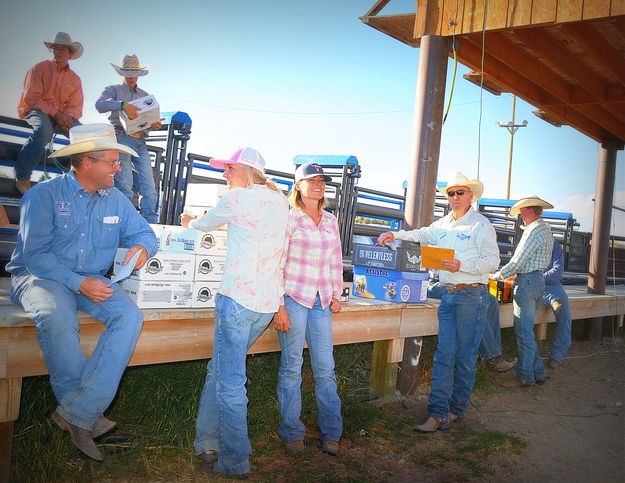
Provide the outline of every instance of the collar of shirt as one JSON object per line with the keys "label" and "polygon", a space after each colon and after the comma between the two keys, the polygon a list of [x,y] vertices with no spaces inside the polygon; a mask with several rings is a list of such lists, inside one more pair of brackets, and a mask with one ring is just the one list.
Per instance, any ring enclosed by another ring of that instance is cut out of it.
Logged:
{"label": "collar of shirt", "polygon": [[[66,180],[66,185],[71,195],[74,196],[80,191],[88,192],[77,179],[74,170],[70,170],[69,172],[64,175]],[[111,188],[104,188],[96,191],[95,193],[102,197],[107,196]]]}
{"label": "collar of shirt", "polygon": [[[314,225],[314,221],[305,213],[301,210],[292,210],[293,212],[292,216],[297,219],[303,219],[307,220]],[[320,226],[325,224],[331,220],[331,216],[326,210],[322,209],[321,214],[322,216],[319,225],[314,226]]]}

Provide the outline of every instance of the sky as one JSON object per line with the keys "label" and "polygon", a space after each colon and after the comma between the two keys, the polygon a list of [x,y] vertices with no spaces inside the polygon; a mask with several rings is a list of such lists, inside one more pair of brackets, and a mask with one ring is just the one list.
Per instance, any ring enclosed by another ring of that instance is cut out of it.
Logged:
{"label": "sky", "polygon": [[[81,122],[106,122],[105,115],[97,113],[94,104],[105,86],[122,82],[109,63],[120,64],[123,54],[136,54],[151,72],[138,80],[140,87],[156,97],[163,111],[185,111],[194,122],[187,151],[208,156],[228,156],[239,145],[253,146],[266,158],[268,168],[292,172],[295,155],[356,155],[362,170],[359,186],[402,194],[414,146],[413,119],[419,51],[363,24],[359,19],[376,2],[372,0],[318,0],[311,2],[280,0],[188,1],[178,4],[167,1],[129,2],[110,0],[104,9],[97,1],[4,1],[0,25],[0,115],[15,116],[24,76],[33,64],[51,58],[42,41],[52,41],[57,31],[65,31],[86,48],[82,57],[69,63],[82,80],[85,102]],[[567,126],[556,128],[531,114],[535,107],[517,99],[515,122],[529,121],[514,137],[511,199],[535,194],[554,204],[556,210],[572,212],[584,231],[591,231],[599,147],[596,142]],[[468,69],[459,64],[449,113],[443,129],[437,180],[444,181],[457,170],[472,178],[478,175],[485,185],[484,198],[505,198],[510,134],[495,122],[511,120],[512,95],[490,95],[462,78]],[[614,205],[625,208],[625,152],[618,151]],[[415,0],[393,0],[380,14],[415,12]],[[625,213],[613,210],[611,233],[625,237]],[[450,59],[447,76],[446,106],[454,67]]]}

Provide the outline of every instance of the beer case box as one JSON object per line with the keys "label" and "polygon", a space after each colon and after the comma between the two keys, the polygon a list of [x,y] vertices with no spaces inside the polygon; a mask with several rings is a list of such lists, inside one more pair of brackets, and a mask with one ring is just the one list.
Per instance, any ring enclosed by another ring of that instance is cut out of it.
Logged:
{"label": "beer case box", "polygon": [[489,280],[488,284],[489,292],[497,298],[498,302],[503,303],[511,303],[513,300],[513,290],[514,280],[505,280],[501,281],[493,280]]}
{"label": "beer case box", "polygon": [[225,257],[221,256],[207,255],[195,255],[195,262],[194,281],[220,281],[223,275],[225,266]]}
{"label": "beer case box", "polygon": [[352,289],[352,296],[362,297],[401,303],[422,303],[427,301],[427,292],[429,277],[428,272],[404,272],[382,268],[359,266],[354,266],[354,275]]}
{"label": "beer case box", "polygon": [[166,225],[163,232],[161,247],[165,252],[186,253],[204,255],[210,255],[225,256],[227,249],[227,232],[218,230],[216,231],[206,232],[192,228],[186,228],[179,226]]}
{"label": "beer case box", "polygon": [[126,279],[120,282],[121,287],[140,308],[150,309],[169,308],[192,308],[193,281],[150,281],[142,280]]}
{"label": "beer case box", "polygon": [[381,268],[398,271],[411,272],[421,272],[427,270],[421,267],[421,247],[418,243],[402,241],[398,240],[384,246],[377,246],[374,244],[368,244],[354,243],[353,248],[352,257],[353,265]]}
{"label": "beer case box", "polygon": [[[188,281],[192,283],[195,271],[195,258],[194,254],[175,253],[159,251],[156,255],[149,259],[141,269],[137,270],[133,270],[131,274],[128,278],[136,280],[147,281]],[[114,272],[117,273],[119,269],[123,264],[127,249],[121,248],[117,251],[114,263]]]}
{"label": "beer case box", "polygon": [[162,236],[164,228],[164,225],[154,224],[149,224],[149,225],[152,229],[157,239],[158,245],[158,249],[160,252],[161,248],[161,244]]}
{"label": "beer case box", "polygon": [[121,111],[120,119],[123,124],[126,134],[131,134],[150,128],[151,124],[160,121],[160,106],[153,95],[148,95],[128,102],[140,109],[138,116],[134,119],[129,119],[126,111]]}
{"label": "beer case box", "polygon": [[193,292],[192,296],[191,307],[196,308],[210,308],[215,306],[215,298],[221,282],[215,281],[202,281],[193,283]]}

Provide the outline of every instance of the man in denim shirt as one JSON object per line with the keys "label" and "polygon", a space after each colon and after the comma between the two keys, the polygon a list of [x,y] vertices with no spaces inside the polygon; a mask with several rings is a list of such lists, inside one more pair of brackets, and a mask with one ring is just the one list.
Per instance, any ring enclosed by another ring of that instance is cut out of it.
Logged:
{"label": "man in denim shirt", "polygon": [[397,239],[407,240],[454,250],[454,259],[441,260],[445,269],[439,272],[440,282],[445,286],[438,312],[439,325],[438,332],[438,343],[433,362],[431,388],[428,406],[429,418],[422,424],[415,427],[416,431],[431,432],[449,428],[451,423],[465,415],[475,378],[478,350],[487,322],[487,312],[490,295],[487,288],[488,274],[497,268],[500,262],[495,230],[488,220],[472,208],[471,204],[479,199],[483,192],[483,184],[478,180],[469,180],[463,173],[456,173],[450,177],[446,187],[439,189],[447,198],[452,212],[428,226],[413,230],[381,234],[377,243],[385,243]]}
{"label": "man in denim shirt", "polygon": [[[137,84],[138,77],[147,75],[149,71],[147,65],[141,66],[136,55],[125,55],[122,60],[122,66],[111,64],[117,73],[125,78],[123,83],[106,87],[95,105],[99,113],[110,112],[108,118],[115,130],[118,142],[127,146],[137,152],[133,156],[120,152],[121,170],[115,177],[115,186],[132,201],[135,190],[140,196],[139,206],[141,215],[150,223],[158,223],[157,206],[157,195],[150,157],[145,140],[148,135],[149,129],[130,134],[126,133],[120,119],[120,115],[123,110],[130,120],[135,119],[139,114],[140,110],[129,102],[149,95],[146,91],[139,88]],[[160,129],[162,125],[160,120],[151,124],[150,129]]]}
{"label": "man in denim shirt", "polygon": [[[128,295],[104,276],[112,265],[118,246],[128,247],[126,265],[137,251],[141,252],[135,266],[139,269],[157,250],[157,240],[152,230],[124,195],[113,187],[115,173],[119,171],[118,151],[134,154],[133,150],[117,143],[113,129],[109,124],[93,124],[74,127],[69,132],[70,144],[52,154],[53,157],[70,155],[72,170],[64,175],[36,185],[23,196],[20,207],[20,229],[15,250],[7,269],[12,275],[11,299],[23,307],[28,317],[35,321],[38,342],[44,357],[58,405],[52,417],[62,429],[68,431],[75,446],[88,456],[100,462],[103,458],[92,440],[113,428],[115,423],[102,416],[116,394],[120,379],[132,354],[142,326],[142,313]],[[78,310],[85,312],[101,321],[105,328],[94,351],[87,361],[80,344]]]}

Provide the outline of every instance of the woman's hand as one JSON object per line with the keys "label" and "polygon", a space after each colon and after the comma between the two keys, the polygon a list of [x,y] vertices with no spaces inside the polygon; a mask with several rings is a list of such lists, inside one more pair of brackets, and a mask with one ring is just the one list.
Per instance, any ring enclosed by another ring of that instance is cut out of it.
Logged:
{"label": "woman's hand", "polygon": [[274,326],[276,330],[281,331],[285,333],[288,333],[290,326],[290,321],[287,313],[285,309],[284,305],[281,305],[277,312],[274,315],[273,320]]}
{"label": "woman's hand", "polygon": [[330,304],[330,308],[333,313],[337,313],[341,311],[342,310],[342,306],[340,301],[337,299],[333,297]]}

